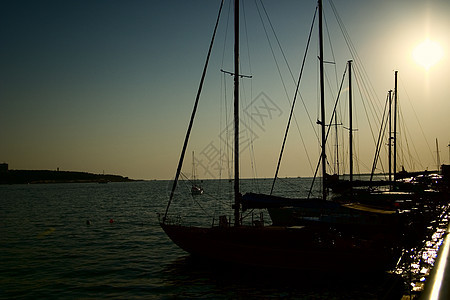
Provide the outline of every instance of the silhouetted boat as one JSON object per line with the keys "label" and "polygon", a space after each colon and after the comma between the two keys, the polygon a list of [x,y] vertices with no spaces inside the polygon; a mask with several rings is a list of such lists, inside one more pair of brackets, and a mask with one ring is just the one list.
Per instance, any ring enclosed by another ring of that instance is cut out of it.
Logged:
{"label": "silhouetted boat", "polygon": [[[369,206],[359,203],[360,195],[344,195],[340,201],[328,200],[324,192],[321,199],[315,198],[288,198],[263,194],[248,193],[243,196],[243,207],[247,209],[252,208],[267,208],[274,225],[287,226],[312,225],[326,228],[331,226],[335,229],[356,233],[362,238],[370,238],[374,235],[386,234],[386,244],[391,244],[393,240],[397,240],[393,233],[401,234],[399,225],[403,223],[404,219],[404,215],[400,215],[397,211],[395,207],[387,207],[383,209],[382,207]],[[337,175],[329,175],[325,173],[325,169],[322,167],[322,171],[325,175],[322,181],[322,188],[325,192],[332,183],[341,185]],[[351,104],[352,95],[351,90],[351,72],[352,61],[348,61],[350,116],[352,111]],[[351,191],[353,191],[353,166],[352,159],[350,158],[350,179],[347,183]],[[351,146],[353,129],[350,120],[350,136],[349,140]],[[322,166],[326,165],[323,159],[326,154],[322,153]],[[272,192],[275,181],[272,186]],[[275,178],[278,172],[278,167]]]}
{"label": "silhouetted boat", "polygon": [[205,192],[204,191],[202,187],[194,184],[193,186],[192,184],[191,190],[191,194],[194,195],[201,195]]}
{"label": "silhouetted boat", "polygon": [[[329,271],[336,272],[357,271],[372,272],[376,270],[384,270],[396,261],[396,254],[399,249],[385,243],[380,243],[381,237],[374,236],[370,239],[356,237],[353,233],[321,226],[325,223],[309,224],[302,226],[265,226],[262,220],[255,221],[249,226],[243,225],[241,212],[243,201],[239,187],[239,46],[239,0],[235,0],[235,43],[234,92],[234,190],[234,223],[225,216],[220,216],[219,223],[208,227],[187,226],[179,223],[177,218],[170,218],[168,214],[169,208],[173,198],[181,168],[198,102],[200,87],[189,125],[167,207],[160,223],[161,227],[172,241],[181,248],[195,256],[219,261],[260,267],[305,270]],[[322,120],[318,123],[322,124],[322,146],[325,142],[323,58],[322,19],[322,0],[319,0],[317,9],[319,13],[320,69],[321,99]],[[322,162],[325,163],[325,147],[322,147]],[[202,86],[206,67],[209,59],[209,55],[205,67],[200,86]],[[219,16],[223,4],[222,0]]]}

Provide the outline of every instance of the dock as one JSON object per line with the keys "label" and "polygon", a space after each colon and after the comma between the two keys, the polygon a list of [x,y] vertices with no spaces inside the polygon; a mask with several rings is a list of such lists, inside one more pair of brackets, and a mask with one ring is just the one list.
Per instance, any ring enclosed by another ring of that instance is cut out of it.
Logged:
{"label": "dock", "polygon": [[442,245],[439,248],[437,259],[433,269],[430,275],[425,284],[425,288],[421,295],[419,299],[434,300],[439,300],[450,299],[450,240],[449,236],[450,228],[450,224],[446,229]]}
{"label": "dock", "polygon": [[422,299],[427,300],[446,300],[450,299],[450,234],[450,205],[446,204],[443,208],[438,218],[429,225],[433,228],[423,245],[412,249],[406,249],[393,272],[403,278],[406,288],[403,295],[402,300]]}

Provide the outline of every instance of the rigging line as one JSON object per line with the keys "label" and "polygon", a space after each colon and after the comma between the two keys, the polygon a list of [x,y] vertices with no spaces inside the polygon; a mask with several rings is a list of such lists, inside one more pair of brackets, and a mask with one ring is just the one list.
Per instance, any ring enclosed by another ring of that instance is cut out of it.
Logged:
{"label": "rigging line", "polygon": [[276,58],[274,50],[267,31],[266,26],[264,22],[258,5],[256,1],[255,2],[256,6],[264,31],[267,40],[269,45],[270,50],[280,77],[282,85],[283,85],[284,91],[287,99],[289,99],[289,97],[286,86],[285,82],[284,82],[280,67],[277,59]]}
{"label": "rigging line", "polygon": [[[375,101],[372,99],[377,99],[379,97],[372,91],[371,93],[370,87],[371,87],[373,91],[373,87],[370,85],[368,86],[366,83],[368,81],[370,83],[370,80],[369,80],[367,75],[364,75],[365,73],[364,67],[361,62],[358,61],[355,65],[355,74],[356,74],[355,78],[360,78],[360,84],[365,93],[364,92],[365,97],[370,101],[368,101],[374,116],[376,116],[376,120],[380,120],[381,119],[382,111],[382,106],[379,101]],[[363,93],[360,94],[363,95]]]}
{"label": "rigging line", "polygon": [[325,141],[329,140],[328,139],[329,134],[331,130],[333,121],[336,113],[336,109],[339,102],[339,100],[341,93],[345,77],[345,76],[347,72],[347,66],[346,66],[343,74],[342,79],[337,96],[335,103],[330,121],[327,127],[328,127]]}
{"label": "rigging line", "polygon": [[[309,47],[313,29],[313,25],[312,24],[310,31],[302,63],[302,66],[299,74],[295,94],[294,92],[294,97],[290,112],[289,118],[287,124],[283,141],[282,146],[279,157],[276,170],[271,189],[270,194],[271,195],[272,195],[275,183],[278,176],[279,169],[284,150],[287,137],[292,117],[296,101],[301,80],[304,68],[307,55]],[[314,21],[316,13],[314,15],[313,23],[314,25]],[[316,7],[316,11],[317,13],[317,9]]]}
{"label": "rigging line", "polygon": [[[359,92],[361,96],[361,100],[368,99],[372,99],[370,92],[367,87],[364,80],[363,74],[362,74],[358,63],[356,64],[355,65],[355,77]],[[381,119],[380,114],[380,109],[375,106],[374,105],[375,101],[368,101],[369,110],[372,112],[372,116],[375,116],[374,119],[377,124]],[[362,102],[365,107],[365,101],[360,101]],[[370,120],[368,117],[368,122],[370,122]],[[372,136],[374,136],[373,131],[372,132]],[[375,140],[374,137],[373,140]]]}
{"label": "rigging line", "polygon": [[[333,110],[332,115],[329,122],[325,138],[326,139],[322,142],[326,144],[326,142],[328,139],[329,133],[331,129],[331,125],[334,119],[334,117],[336,110],[337,105],[339,102],[339,100],[346,73],[348,68],[348,65],[346,65],[342,78],[339,90],[337,94],[337,96]],[[310,197],[314,184],[315,179],[319,168],[322,157],[322,154],[317,165],[313,180],[308,194],[308,198]],[[325,180],[326,174],[321,175],[323,176],[322,180]]]}
{"label": "rigging line", "polygon": [[[340,144],[341,150],[342,148],[341,153],[345,153],[349,155],[349,149],[347,150],[348,152],[347,153],[345,152],[347,147],[346,143],[344,143],[344,141],[347,136],[347,135],[342,129],[340,133],[338,136],[337,141],[342,141]],[[346,105],[348,104],[348,100],[344,108],[340,105],[339,108],[339,113],[341,120],[342,124],[345,119],[347,113],[348,113]],[[348,158],[347,155],[343,155],[340,165],[342,168],[341,173],[345,175],[346,166]],[[342,109],[344,109],[344,113],[343,114]]]}
{"label": "rigging line", "polygon": [[360,178],[362,178],[362,174],[360,170],[361,170],[359,166],[361,165],[366,169],[364,170],[368,170],[369,168],[369,166],[361,160],[359,158],[356,154],[354,158],[357,162],[357,165],[356,163],[357,169],[357,176]]}
{"label": "rigging line", "polygon": [[[240,100],[240,109],[243,110],[248,107],[247,102],[248,104],[247,90],[246,81],[240,79],[247,78],[252,79],[253,77],[252,75],[245,75],[238,73],[240,74],[236,74],[238,76],[239,84],[242,87],[239,91]],[[244,27],[247,45],[247,49],[250,71],[251,69],[250,58],[249,46],[248,39],[248,35],[245,11],[245,2],[241,2],[242,9],[243,13]],[[244,113],[238,121],[242,122],[246,124],[246,126],[250,127],[250,122],[246,121],[246,116]],[[235,74],[234,72],[229,72],[221,70],[223,72],[234,76]],[[239,60],[239,70],[243,69],[241,65],[242,60]],[[252,94],[252,89],[250,86],[250,98]],[[246,136],[248,137],[248,131],[246,131]]]}
{"label": "rigging line", "polygon": [[[408,137],[412,140],[410,132],[404,121],[403,112],[399,106],[399,118],[400,116],[402,121],[400,124],[401,132],[404,132],[403,137],[404,135],[404,141],[406,145],[406,152],[408,153],[409,163],[409,168],[410,170],[414,170],[414,164],[412,163],[416,162],[420,165],[421,169],[423,166],[419,160],[415,160],[417,159],[412,155],[409,142]],[[416,150],[414,143],[412,143],[412,147],[415,151],[415,152],[418,158],[419,156]],[[402,152],[403,154],[403,148],[402,150],[401,148]]]}
{"label": "rigging line", "polygon": [[189,178],[189,177],[182,172],[181,171],[180,176],[181,178],[186,181],[190,184],[191,184],[195,183],[190,179]]}
{"label": "rigging line", "polygon": [[215,26],[210,44],[207,56],[203,70],[202,75],[196,97],[195,102],[188,127],[178,165],[175,177],[168,202],[163,219],[163,224],[167,217],[168,211],[173,198],[183,163],[185,154],[187,147],[189,139],[197,109],[204,81],[206,75],[207,69],[215,38],[216,33],[220,18],[224,1],[222,0],[220,6]]}
{"label": "rigging line", "polygon": [[[232,115],[232,100],[230,104],[228,104],[228,97],[225,97],[225,119],[226,117],[225,124],[225,131],[226,143],[225,141],[226,147],[227,156],[228,166],[227,164],[228,170],[228,178],[233,178],[233,170],[234,158],[231,152],[233,148],[233,143],[232,132],[230,132],[230,128],[228,125],[234,120],[230,119],[230,115]],[[225,84],[227,82],[225,77],[224,76]],[[228,111],[228,107],[230,107],[230,111]]]}
{"label": "rigging line", "polygon": [[[232,134],[229,129],[230,129],[230,119],[229,115],[232,115],[232,104],[229,108],[227,90],[227,77],[225,72],[222,72],[223,76],[224,90],[224,100],[225,122],[223,132],[225,136],[224,140],[226,156],[226,165],[228,178],[232,178],[232,174],[233,172],[232,168],[234,161],[234,157],[229,153],[233,149],[232,140]],[[220,140],[222,141],[222,137]]]}
{"label": "rigging line", "polygon": [[[285,54],[282,47],[275,30],[273,25],[262,0],[260,0],[260,2],[271,29],[276,41],[281,52],[284,60],[288,69],[294,84],[296,83],[295,78],[288,62]],[[256,0],[255,1],[256,7],[258,8],[256,1]],[[261,15],[260,16],[262,23],[263,23]]]}
{"label": "rigging line", "polygon": [[249,115],[245,116],[247,124],[250,130],[246,130],[246,135],[249,140],[249,152],[251,167],[253,178],[253,182],[256,189],[258,189],[258,185],[256,183],[257,174],[256,154],[255,156],[254,141],[259,137],[253,132],[252,125],[253,123],[249,120],[247,120],[252,118]]}
{"label": "rigging line", "polygon": [[[407,144],[408,152],[410,156],[411,161],[412,160],[419,165],[420,165],[420,168],[424,169],[424,167],[422,163],[419,158],[421,158],[420,157],[414,143],[412,143],[412,147],[416,156],[415,158],[410,152],[408,140],[406,138],[406,133],[413,141],[410,131],[408,130],[408,126],[405,126],[404,121],[403,123],[404,131],[406,132],[405,136],[405,140]],[[412,168],[410,169],[414,170],[414,168],[412,164],[411,166]],[[404,120],[403,115],[401,115],[403,120]]]}
{"label": "rigging line", "polygon": [[[372,124],[370,120],[365,101],[361,101],[363,105],[364,110],[368,123],[372,137],[374,143],[375,139],[374,132]],[[357,84],[358,88],[359,91],[362,96],[361,88],[361,84],[357,77],[356,76],[355,80]]]}
{"label": "rigging line", "polygon": [[[254,178],[256,175],[256,161],[253,144],[255,135],[252,128],[252,122],[249,121],[249,114],[243,114],[239,121],[243,123],[248,130],[244,130],[244,135],[245,133],[246,140],[241,140],[240,143],[242,146],[241,152],[242,154],[247,147],[249,148],[249,155],[251,168]],[[242,93],[240,100],[241,110],[245,110],[245,108],[251,108],[249,103],[247,106],[247,102],[248,97],[246,95],[246,91],[243,79],[241,86],[243,87],[240,92]],[[248,143],[246,145],[242,145],[244,141]],[[240,78],[246,77],[248,76],[240,76]]]}
{"label": "rigging line", "polygon": [[[369,95],[375,95],[368,98],[375,99],[379,98],[370,80],[366,70],[358,53],[354,45],[346,28],[345,27],[344,23],[340,17],[334,4],[332,0],[329,0],[330,6],[331,6],[344,38],[353,58],[357,64],[356,68],[361,68],[361,76],[362,80],[367,81],[370,89],[371,90],[367,89]],[[381,104],[378,107],[378,117],[381,113]]]}
{"label": "rigging line", "polygon": [[227,95],[226,90],[227,92],[226,81],[226,77],[224,73],[223,75],[224,89],[224,100],[225,120],[224,130],[225,136],[225,141],[226,157],[226,163],[228,174],[227,174],[230,179],[232,175],[231,166],[232,163],[229,158],[230,158],[230,146],[229,142],[230,138],[230,134],[228,128],[229,121],[228,120],[228,112]]}
{"label": "rigging line", "polygon": [[[279,39],[273,26],[271,20],[262,0],[260,0],[261,5],[268,21],[273,34],[284,59],[286,65],[293,80],[294,84],[297,84],[293,74]],[[311,159],[309,155],[307,147],[298,123],[297,118],[294,113],[293,115],[296,126],[302,142],[303,148],[305,152],[309,165],[312,171],[313,167],[311,163]],[[305,102],[300,92],[298,92],[310,124],[313,132],[316,136],[317,140],[319,140],[319,137],[317,133],[314,128],[314,124],[311,118],[311,114],[310,114]],[[289,100],[290,97],[288,96],[286,88],[279,67],[278,70],[285,90],[286,96],[287,102],[288,100],[289,105],[292,105]],[[317,13],[317,6],[312,21],[310,31],[312,31]],[[260,18],[264,28],[265,29],[264,23],[260,13]],[[270,41],[268,37],[267,30],[266,35],[270,45]],[[274,56],[275,63],[276,62],[278,68],[278,64]],[[258,6],[255,0],[256,7],[258,8]],[[272,55],[274,55],[273,50],[272,51]],[[259,14],[259,8],[258,11]]]}
{"label": "rigging line", "polygon": [[[212,214],[207,211],[192,193],[190,193],[192,199],[195,204],[202,210],[205,215],[212,215],[211,216],[215,215],[216,211]],[[191,184],[192,186],[193,182],[183,173],[181,173],[180,176],[183,179],[186,190],[190,192],[190,188],[189,184]],[[204,196],[208,196],[209,198],[213,199],[215,203],[220,202],[217,200],[219,200],[217,196],[214,195],[207,192],[206,193],[205,191]]]}
{"label": "rigging line", "polygon": [[[385,137],[386,132],[389,132],[389,128],[388,127],[389,123],[389,119],[388,115],[385,115],[384,120],[384,130],[382,126],[381,125],[380,130],[383,130],[381,138],[382,138],[381,142],[379,146],[378,158],[376,159],[380,159],[379,158],[382,148],[381,148],[383,144],[382,141]],[[383,163],[383,160],[380,160],[381,170],[383,173],[387,173],[386,168]],[[386,100],[386,108],[385,113],[388,114],[389,112],[388,100],[387,102]],[[388,137],[388,142],[390,143],[391,141]],[[389,133],[388,136],[389,138]]]}
{"label": "rigging line", "polygon": [[[245,1],[243,1],[242,4],[243,15],[244,21],[244,26],[245,34],[247,49],[248,63],[249,73],[252,74],[251,60],[250,51],[250,47],[248,31],[247,22],[245,5]],[[253,81],[250,81],[250,99],[253,99]],[[252,78],[251,75],[250,78]]]}
{"label": "rigging line", "polygon": [[434,155],[433,151],[432,151],[425,134],[422,126],[413,105],[412,106],[411,98],[410,98],[406,88],[403,81],[401,77],[400,78],[400,82],[404,92],[406,95],[409,103],[411,107],[417,122],[421,131],[423,137],[433,160],[434,160]]}
{"label": "rigging line", "polygon": [[[187,190],[189,191],[189,187],[188,184],[192,184],[192,182],[185,174],[181,173],[180,175],[184,180],[185,181],[184,183]],[[201,202],[197,201],[193,194],[191,192],[191,197],[195,204],[197,204],[202,211],[206,214],[208,214],[208,213],[203,207],[200,203]]]}
{"label": "rigging line", "polygon": [[[225,140],[224,142],[227,148],[228,145],[228,131],[227,127],[228,121],[228,111],[226,87],[226,82],[225,73],[223,73],[221,77],[221,88],[219,108],[220,118],[219,122],[220,130],[225,127]],[[226,22],[224,39],[222,53],[221,69],[225,68],[224,67],[224,61],[225,57],[228,32],[231,7],[231,3],[228,6],[228,13],[226,18]],[[219,153],[220,151],[219,158],[223,157],[222,156],[222,140],[224,139],[219,139]],[[223,162],[220,158],[219,166],[220,166],[219,174],[219,179],[221,179]],[[225,122],[224,126],[223,123],[222,116],[223,118],[222,106],[224,108]],[[230,176],[229,168],[229,164],[227,163],[228,176]],[[228,152],[227,155],[228,158]]]}
{"label": "rigging line", "polygon": [[[401,125],[402,129],[402,132],[404,132],[405,150],[406,154],[407,152],[408,161],[407,159],[409,169],[411,170],[415,169],[413,168],[414,164],[414,158],[411,151],[409,140],[409,132],[403,121]],[[403,119],[402,111],[400,111],[400,115]],[[406,161],[404,163],[406,166]]]}
{"label": "rigging line", "polygon": [[[296,81],[285,54],[277,35],[273,25],[262,0],[260,0],[261,5],[265,14],[271,29],[277,43],[286,65],[288,69],[294,84],[296,84]],[[314,123],[304,100],[300,92],[299,91],[299,96],[302,102],[304,108],[309,120],[311,127],[316,135],[317,139],[319,140],[317,133],[314,128]],[[296,117],[294,113],[294,120],[305,150],[311,170],[313,169],[311,163],[305,142],[304,142],[298,122]],[[312,31],[317,13],[317,6],[313,17],[312,23],[310,31]],[[289,96],[287,98],[290,106]],[[257,5],[255,0],[255,4]]]}
{"label": "rigging line", "polygon": [[[327,85],[328,88],[331,94],[335,93],[336,92],[332,90],[332,87],[330,83],[330,80],[326,72],[324,73]],[[329,153],[333,154],[334,150],[333,151],[333,146],[328,143],[326,146],[327,146],[327,153]],[[336,118],[336,113],[337,115],[336,110],[333,118]],[[330,124],[330,128],[332,123],[332,121]],[[337,107],[335,107],[335,110],[337,109]],[[331,154],[330,156],[332,156]]]}
{"label": "rigging line", "polygon": [[248,35],[247,22],[246,15],[245,2],[242,2],[243,11],[244,27],[245,34],[247,47],[247,52],[249,68],[249,73],[252,74],[251,64],[250,55],[250,51]]}
{"label": "rigging line", "polygon": [[249,215],[253,214],[253,213],[255,209],[253,208],[251,209],[250,210],[247,214],[246,214],[242,216],[242,219],[246,219]]}
{"label": "rigging line", "polygon": [[[245,125],[249,130],[245,130],[245,135],[248,141],[248,145],[244,145],[244,147],[249,147],[249,155],[251,167],[252,173],[253,171],[253,175],[255,178],[257,173],[256,170],[256,158],[253,145],[254,145],[255,135],[252,128],[252,122],[248,121],[250,117],[246,114],[242,114],[244,115],[241,117],[240,121],[244,123]],[[250,104],[248,105],[247,106],[246,101],[247,98],[245,94],[245,89],[244,87],[241,91],[244,95],[240,98],[244,101],[241,101],[241,108],[243,111],[245,107],[249,108]],[[241,148],[241,153],[246,149],[244,148],[242,150]],[[241,86],[245,87],[244,83]],[[242,145],[242,140],[241,143]]]}
{"label": "rigging line", "polygon": [[402,126],[403,126],[402,121],[403,121],[400,117],[402,116],[402,112],[399,105],[397,107],[397,134],[396,132],[397,137],[396,141],[397,145],[397,165],[400,166],[405,164],[405,156],[403,142],[402,138],[406,138],[407,137],[403,135]]}
{"label": "rigging line", "polygon": [[[337,136],[336,141],[339,143],[336,148],[338,149],[343,149],[338,153],[341,153],[339,157],[339,161],[338,168],[339,166],[339,171],[338,175],[341,174],[345,175],[348,160],[349,152],[348,145],[343,141],[348,137],[348,133],[342,130],[338,132],[340,133],[335,132]],[[337,114],[340,118],[341,124],[344,124],[347,119],[349,112],[349,101],[345,101],[343,105],[339,105],[338,109]],[[348,127],[342,125],[343,128],[348,130]],[[355,109],[353,107],[353,112]],[[336,131],[336,126],[334,130]]]}
{"label": "rigging line", "polygon": [[[389,96],[389,92],[386,97],[385,106],[382,119],[381,122],[380,130],[376,147],[375,152],[374,158],[372,166],[370,181],[372,181],[373,177],[376,167],[381,149],[382,140],[384,137],[384,133],[386,129],[387,124],[387,120],[385,124],[383,120],[387,119],[386,114],[388,109]],[[385,127],[383,128],[383,123]]]}
{"label": "rigging line", "polygon": [[[219,132],[224,128],[223,125],[223,108],[222,104],[225,102],[224,99],[225,95],[226,97],[226,93],[224,90],[224,80],[221,79],[221,89],[219,107]],[[219,180],[222,179],[223,162],[222,159],[222,139],[219,138]],[[225,110],[226,112],[226,108],[225,106]],[[220,76],[222,77],[223,76],[225,75]]]}
{"label": "rigging line", "polygon": [[[228,6],[228,12],[226,20],[225,33],[224,41],[223,45],[222,56],[222,60],[221,65],[223,69],[224,66],[224,62],[225,56],[226,50],[225,52],[227,42],[228,32],[230,16],[231,9],[232,5],[230,3]],[[231,3],[231,2],[232,1],[228,2]]]}
{"label": "rigging line", "polygon": [[[356,76],[355,77],[362,100],[364,100],[363,94],[364,95],[366,95],[367,99],[371,100],[371,97],[368,90],[366,85],[364,84],[363,77],[359,75],[361,75],[359,68],[357,67],[355,71]],[[374,124],[380,126],[380,124],[379,120],[381,120],[380,111],[380,109],[375,106],[373,101],[368,101],[367,100],[369,109],[372,113],[373,119],[376,124]],[[375,141],[374,135],[374,131],[372,128],[369,117],[367,117],[367,120],[370,126],[371,131],[372,135],[373,141]],[[364,107],[365,107],[365,105],[366,101],[360,101],[362,102]]]}
{"label": "rigging line", "polygon": [[[256,157],[254,153],[255,153],[254,148],[254,144],[252,139],[250,146],[253,160],[252,161],[252,169],[254,174],[253,175],[253,181],[256,183],[257,183],[258,174],[257,170]],[[256,184],[255,186],[257,192],[260,192],[259,185]]]}
{"label": "rigging line", "polygon": [[[257,175],[256,166],[256,160],[255,153],[253,145],[254,145],[254,141],[255,135],[254,137],[253,131],[245,130],[246,136],[249,141],[248,145],[249,151],[250,161],[252,173],[255,179]],[[242,7],[244,23],[244,28],[247,47],[248,64],[250,74],[252,74],[251,62],[250,55],[250,50],[247,25],[246,11],[245,6],[245,2],[242,2]],[[251,125],[252,123],[245,118],[247,117],[244,113],[244,116],[242,116],[240,122],[245,121],[246,125],[252,130]],[[253,99],[253,81],[250,81],[250,99]],[[241,109],[245,109],[249,105],[244,104],[246,98],[248,97],[242,97],[243,101],[241,101]],[[246,90],[246,86],[243,80],[241,86],[243,87],[241,92],[245,95]],[[252,78],[252,76],[237,74],[241,78]]]}
{"label": "rigging line", "polygon": [[336,89],[338,86],[338,76],[337,71],[336,60],[333,47],[333,44],[332,44],[329,30],[327,21],[326,14],[323,14],[324,21],[328,39],[328,44],[329,42],[331,54],[333,59],[332,62],[327,62],[329,63],[333,65],[334,65],[335,76],[336,84]]}

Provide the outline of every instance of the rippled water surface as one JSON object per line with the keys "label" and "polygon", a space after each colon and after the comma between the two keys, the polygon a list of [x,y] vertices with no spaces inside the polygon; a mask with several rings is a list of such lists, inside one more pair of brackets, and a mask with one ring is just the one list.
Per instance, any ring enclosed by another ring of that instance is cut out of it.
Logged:
{"label": "rippled water surface", "polygon": [[[371,277],[343,278],[339,276],[323,276],[319,274],[284,273],[279,271],[265,271],[216,265],[194,260],[172,243],[159,227],[157,213],[164,212],[169,182],[163,181],[96,184],[60,184],[0,186],[0,298],[29,299],[69,298],[100,299],[112,298],[129,299],[141,298],[146,299],[196,298],[213,299],[284,298],[289,299],[381,299],[396,283],[384,277]],[[214,183],[205,181],[205,190]],[[244,184],[251,185],[250,181]]]}

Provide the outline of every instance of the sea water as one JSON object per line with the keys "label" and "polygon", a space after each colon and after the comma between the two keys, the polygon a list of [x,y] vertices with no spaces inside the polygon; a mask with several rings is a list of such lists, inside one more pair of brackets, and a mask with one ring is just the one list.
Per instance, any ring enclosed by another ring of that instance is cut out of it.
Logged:
{"label": "sea water", "polygon": [[[378,299],[393,294],[389,292],[397,283],[386,277],[360,276],[349,278],[336,275],[327,276],[319,274],[289,273],[274,270],[268,271],[223,265],[218,265],[196,260],[172,243],[159,226],[157,213],[165,213],[171,181],[144,181],[140,182],[98,184],[94,183],[77,184],[7,185],[0,186],[0,299],[183,299],[188,298],[221,299]],[[214,190],[226,194],[232,189],[228,181],[206,180],[202,183],[206,194],[192,199],[186,188],[186,197],[173,205],[192,202],[194,207],[201,207],[200,212],[209,208],[208,195]],[[256,183],[251,180],[242,180],[241,187],[245,192],[256,189],[267,193],[271,185],[270,179]],[[286,179],[288,188],[283,188],[286,194],[290,195],[310,185],[311,181],[304,179]],[[183,194],[183,189],[178,189],[177,194]],[[224,187],[219,186],[225,181]]]}

